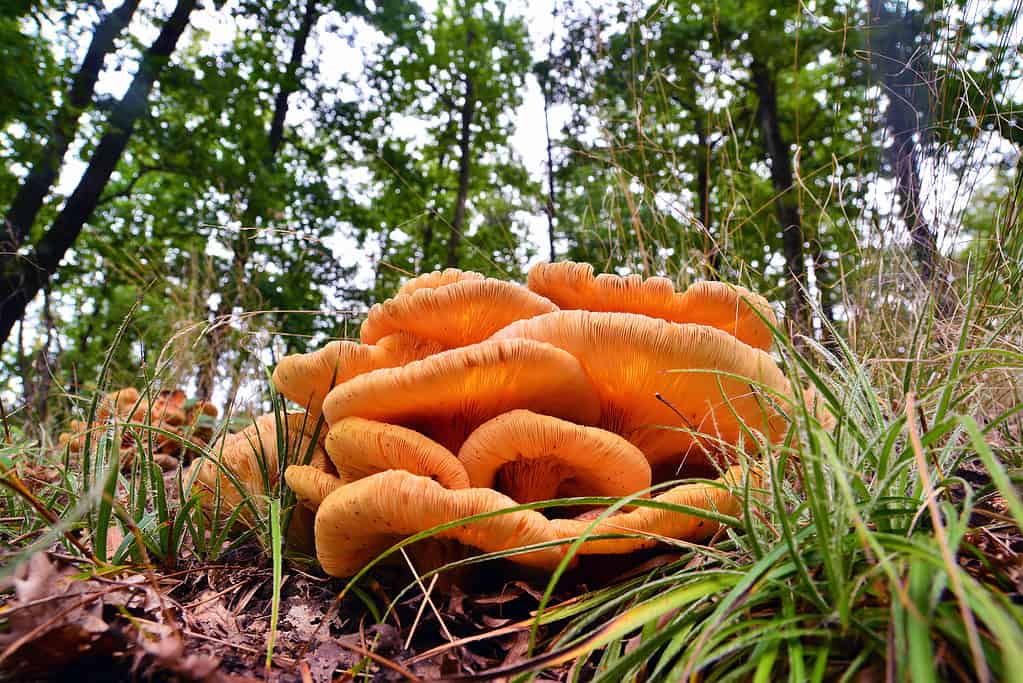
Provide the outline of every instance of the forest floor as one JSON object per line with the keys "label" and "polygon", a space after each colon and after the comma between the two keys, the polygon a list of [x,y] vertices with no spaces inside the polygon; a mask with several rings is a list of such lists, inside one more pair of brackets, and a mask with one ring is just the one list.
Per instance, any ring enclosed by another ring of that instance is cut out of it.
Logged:
{"label": "forest floor", "polygon": [[[491,562],[438,586],[419,582],[393,602],[414,577],[396,567],[384,567],[363,585],[369,600],[342,599],[347,583],[295,562],[286,564],[279,585],[260,545],[251,543],[225,553],[215,564],[203,563],[186,551],[173,567],[109,567],[64,552],[57,546],[34,555],[0,589],[0,680],[157,681],[314,681],[503,680],[529,660],[531,637],[545,643],[559,626],[551,622],[531,631],[547,582],[546,577],[529,576],[509,564]],[[1023,605],[1023,536],[1007,519],[1006,501],[996,494],[976,507],[958,563],[980,580],[994,570],[1012,581],[1009,598]],[[641,577],[654,582],[660,570],[685,559],[685,554],[662,549],[626,561],[591,563],[564,576],[550,604],[563,607],[584,599],[588,591]],[[589,679],[595,665],[569,662],[546,668],[538,680]],[[990,477],[978,462],[962,464],[955,474],[977,488],[990,484]],[[883,673],[874,666],[863,667],[857,680],[872,680]],[[391,612],[381,620],[366,604],[391,605]],[[279,591],[277,628],[273,630],[275,584]],[[637,635],[623,645],[625,653],[641,641]],[[961,502],[961,491],[952,493],[952,502]]]}
{"label": "forest floor", "polygon": [[[365,600],[344,599],[347,581],[325,576],[308,557],[286,563],[279,584],[264,550],[255,541],[225,552],[214,564],[203,562],[186,550],[172,567],[112,566],[68,554],[60,543],[36,553],[0,584],[0,680],[43,681],[74,679],[80,681],[303,681],[369,680],[380,681],[473,679],[472,672],[493,671],[486,679],[504,680],[497,672],[527,660],[535,618],[548,578],[503,561],[488,563],[474,573],[460,571],[428,585],[401,567],[383,565],[365,585],[369,602],[392,607],[384,622]],[[567,572],[547,609],[577,601],[590,588],[636,577],[678,560],[681,554],[661,550]],[[52,468],[36,466],[21,470],[19,479],[32,492],[53,484]],[[45,530],[41,528],[14,540],[0,554],[4,562]],[[569,663],[547,668],[539,680],[567,680],[573,666]],[[275,585],[279,591],[277,628],[272,631]],[[115,547],[124,541],[112,526],[108,546]],[[176,472],[164,473],[166,490],[173,490]],[[549,627],[538,626],[541,641],[549,635]],[[72,532],[74,537],[88,540],[85,532]],[[411,586],[397,602],[393,598]],[[16,521],[4,516],[0,524]]]}

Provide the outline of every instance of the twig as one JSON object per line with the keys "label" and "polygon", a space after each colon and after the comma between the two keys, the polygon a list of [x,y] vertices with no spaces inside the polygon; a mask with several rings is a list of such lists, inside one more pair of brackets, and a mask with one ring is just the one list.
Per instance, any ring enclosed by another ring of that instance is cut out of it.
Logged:
{"label": "twig", "polygon": [[0,665],[4,662],[7,658],[25,644],[49,629],[63,617],[105,595],[122,590],[135,590],[142,587],[134,584],[122,584],[107,589],[93,593],[60,610],[49,619],[33,628],[27,633],[13,642],[0,655]]}
{"label": "twig", "polygon": [[389,669],[404,677],[408,681],[418,682],[421,680],[417,676],[410,671],[399,664],[389,659],[360,646],[344,642],[343,640],[337,640],[336,643],[343,648],[370,659],[384,667]]}
{"label": "twig", "polygon": [[[24,499],[51,525],[57,525],[59,521],[56,515],[50,510],[27,488],[14,470],[8,469],[0,465],[0,485],[6,486]],[[98,560],[88,548],[67,529],[62,533],[66,539],[88,558],[96,564],[100,564]]]}
{"label": "twig", "polygon": [[[403,547],[401,553],[413,574],[416,582],[424,596],[424,604],[428,604],[438,620],[441,629],[449,642],[454,639],[447,627],[439,611],[431,598],[431,594],[439,574],[435,574],[428,590],[423,584],[419,575]],[[406,645],[407,648],[415,631],[415,625],[418,621],[422,611],[421,607],[412,626]]]}

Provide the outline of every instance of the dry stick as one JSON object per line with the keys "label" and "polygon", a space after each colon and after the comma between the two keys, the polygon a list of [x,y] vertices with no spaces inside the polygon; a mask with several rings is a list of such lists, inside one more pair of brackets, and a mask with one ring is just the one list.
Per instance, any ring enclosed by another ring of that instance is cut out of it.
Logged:
{"label": "dry stick", "polygon": [[[527,619],[500,627],[484,633],[465,637],[445,644],[440,645],[409,658],[406,662],[413,664],[420,662],[457,647],[484,640],[514,633],[528,629],[532,627],[537,612],[533,611],[533,618]],[[546,608],[544,613],[546,614],[581,601],[582,596],[577,596],[568,599],[551,607]]]}
{"label": "dry stick", "polygon": [[360,646],[348,643],[341,640],[334,641],[340,646],[362,656],[370,659],[378,664],[395,672],[402,676],[409,681],[418,682],[421,680],[413,673],[399,664],[389,659]]}
{"label": "dry stick", "polygon": [[[443,619],[439,611],[431,598],[431,593],[439,574],[434,575],[429,590],[424,586],[420,576],[413,565],[404,548],[401,551],[402,555],[412,572],[416,582],[424,596],[424,604],[428,603],[438,620],[441,629],[449,642],[454,640]],[[410,642],[415,629],[415,624],[413,624],[409,637]],[[415,622],[420,618],[418,613]],[[406,648],[408,647],[408,643],[406,643]],[[422,609],[419,610],[421,615]]]}
{"label": "dry stick", "polygon": [[[42,503],[24,484],[16,472],[0,465],[0,484],[9,488],[28,502],[49,524],[54,525],[59,523],[57,516]],[[84,555],[95,563],[99,564],[98,560],[90,550],[68,530],[63,532],[64,537]]]}
{"label": "dry stick", "polygon": [[950,549],[940,513],[935,500],[935,495],[918,429],[914,407],[916,398],[912,392],[906,396],[906,408],[907,428],[923,488],[925,503],[930,513],[935,536],[948,571],[950,586],[956,597],[966,632],[979,683],[990,683],[991,675],[985,659],[974,615],[967,604],[958,565]]}
{"label": "dry stick", "polygon": [[422,601],[417,611],[404,645],[404,649],[408,651],[420,620],[429,601],[432,607],[432,601],[430,601],[430,596],[436,584],[439,574],[435,574],[432,578],[430,584],[427,588]]}
{"label": "dry stick", "polygon": [[304,659],[298,663],[299,671],[302,683],[313,683],[313,681],[310,670],[308,664]]}
{"label": "dry stick", "polygon": [[49,619],[38,625],[7,647],[0,655],[0,665],[4,662],[7,658],[25,644],[49,629],[58,621],[70,613],[108,594],[122,590],[136,590],[141,587],[133,584],[121,584],[89,595],[60,610]]}

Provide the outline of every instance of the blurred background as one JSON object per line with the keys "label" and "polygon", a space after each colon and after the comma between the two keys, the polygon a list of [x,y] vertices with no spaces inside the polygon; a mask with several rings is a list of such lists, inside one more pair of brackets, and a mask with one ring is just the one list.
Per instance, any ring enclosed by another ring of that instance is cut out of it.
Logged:
{"label": "blurred background", "polygon": [[155,381],[225,405],[264,402],[266,369],[277,357],[357,333],[360,316],[410,275],[450,266],[518,279],[537,260],[590,261],[598,270],[669,276],[681,287],[706,277],[744,284],[775,301],[798,345],[827,351],[840,339],[877,362],[923,352],[910,342],[925,323],[940,355],[944,325],[952,349],[966,308],[981,300],[985,309],[969,323],[998,329],[1005,344],[1023,343],[1018,322],[1023,244],[1020,232],[1021,1],[851,2],[840,1],[592,2],[133,0],[4,0],[0,5],[0,393],[7,412],[42,424],[66,410],[66,398],[99,388]]}

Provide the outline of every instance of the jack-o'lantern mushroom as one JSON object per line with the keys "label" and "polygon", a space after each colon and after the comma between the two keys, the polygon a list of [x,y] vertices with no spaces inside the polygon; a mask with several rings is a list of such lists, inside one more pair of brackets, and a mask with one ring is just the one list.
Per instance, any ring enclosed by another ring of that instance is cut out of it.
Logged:
{"label": "jack-o'lantern mushroom", "polygon": [[285,479],[288,486],[296,495],[299,502],[312,511],[316,511],[324,499],[343,484],[340,478],[318,467],[310,465],[289,465],[285,471]]}
{"label": "jack-o'lantern mushroom", "polygon": [[457,451],[471,432],[484,422],[503,413],[519,408],[566,419],[579,424],[594,424],[600,416],[598,396],[578,361],[570,354],[551,345],[527,339],[508,339],[503,341],[490,341],[450,350],[401,367],[378,370],[358,376],[334,388],[323,402],[324,416],[331,425],[346,417],[352,416],[409,427],[434,439],[453,453]]}
{"label": "jack-o'lantern mushroom", "polygon": [[[574,539],[585,535],[588,539],[583,541],[577,552],[581,555],[606,554],[626,554],[654,546],[660,541],[672,539],[696,542],[710,537],[720,526],[718,522],[696,515],[664,507],[638,506],[631,511],[614,513],[594,525],[594,515],[592,511],[576,519],[554,519],[550,525],[559,539]],[[727,487],[726,482],[735,483],[741,479],[741,468],[733,467],[727,470],[723,478],[714,483],[689,483],[676,486],[652,499],[658,505],[683,506],[702,509],[725,515],[736,515],[740,510],[740,502]],[[625,537],[594,539],[588,538],[597,535],[617,535]]]}
{"label": "jack-o'lantern mushroom", "polygon": [[456,489],[469,488],[470,482],[466,470],[453,453],[440,444],[417,432],[400,426],[354,417],[347,417],[333,424],[330,429],[325,442],[325,448],[343,482],[352,482],[382,471],[394,469],[432,478],[447,488]]}
{"label": "jack-o'lantern mushroom", "polygon": [[600,396],[602,415],[598,426],[623,436],[643,451],[652,466],[682,462],[695,465],[706,464],[703,448],[693,448],[697,440],[713,451],[720,440],[735,445],[740,439],[743,425],[775,440],[786,432],[788,421],[778,410],[780,401],[771,392],[791,398],[790,384],[769,354],[746,344],[721,330],[701,325],[677,324],[636,314],[562,311],[516,322],[493,336],[496,341],[523,338],[549,343],[572,354],[579,360]]}
{"label": "jack-o'lantern mushroom", "polygon": [[314,415],[318,415],[322,408],[323,399],[333,387],[356,376],[374,370],[397,366],[432,355],[446,348],[434,342],[423,340],[406,333],[396,333],[382,338],[375,344],[362,344],[352,341],[334,341],[314,352],[284,356],[277,365],[272,376],[273,384],[282,395],[300,405]]}
{"label": "jack-o'lantern mushroom", "polygon": [[583,426],[526,410],[514,410],[486,422],[472,433],[460,449],[458,458],[465,467],[472,487],[497,489],[520,503],[526,503],[576,495],[615,496],[630,495],[651,486],[651,469],[642,452],[623,438],[605,430]]}
{"label": "jack-o'lantern mushroom", "polygon": [[421,289],[430,289],[442,287],[456,282],[472,280],[484,280],[485,278],[482,274],[471,271],[464,271],[454,268],[448,268],[442,271],[436,271],[412,278],[400,287],[397,293],[398,295],[409,294]]}
{"label": "jack-o'lantern mushroom", "polygon": [[662,277],[643,278],[639,275],[621,276],[610,274],[594,275],[592,265],[584,263],[559,262],[536,264],[528,274],[528,288],[549,299],[564,310],[575,309],[594,311],[635,313],[679,323],[703,324],[723,330],[752,346],[766,350],[770,349],[772,342],[771,326],[777,326],[777,320],[768,300],[744,288],[717,281],[697,282],[683,292],[676,292],[672,281]]}
{"label": "jack-o'lantern mushroom", "polygon": [[[115,415],[120,418],[129,418],[137,413],[140,406],[140,393],[133,387],[126,387],[109,393],[100,400],[97,406],[95,418],[99,423]],[[138,419],[143,419],[141,414]]]}
{"label": "jack-o'lantern mushroom", "polygon": [[458,281],[438,287],[419,288],[375,305],[370,310],[360,332],[361,342],[372,345],[387,336],[399,332],[406,332],[420,339],[433,341],[447,349],[461,347],[484,340],[498,330],[514,321],[558,310],[557,305],[519,285],[495,279],[469,280]]}
{"label": "jack-o'lantern mushroom", "polygon": [[[326,497],[319,506],[315,523],[315,547],[320,564],[328,574],[342,577],[354,574],[392,545],[408,537],[438,526],[476,515],[500,512],[516,505],[509,497],[489,489],[448,490],[432,479],[391,469],[342,486]],[[520,510],[492,516],[440,531],[433,538],[456,543],[485,552],[499,552],[554,541],[555,537],[549,522],[542,514],[532,510]],[[512,562],[551,570],[563,556],[560,547],[553,546],[508,556]]]}
{"label": "jack-o'lantern mushroom", "polygon": [[[210,456],[194,463],[192,467],[198,467],[193,486],[204,509],[211,514],[217,509],[217,494],[219,490],[219,514],[225,518],[231,515],[240,507],[238,517],[242,524],[251,526],[254,522],[252,506],[261,511],[266,504],[266,499],[277,486],[281,475],[281,458],[285,457],[289,463],[301,463],[308,457],[308,465],[332,474],[333,469],[321,444],[313,441],[316,420],[305,413],[289,413],[280,422],[285,434],[278,434],[278,416],[274,414],[263,415],[246,428],[236,433],[226,435],[210,446]],[[293,529],[289,529],[289,538],[300,542],[307,540],[299,538],[309,527],[310,520],[296,514],[293,518]],[[285,445],[285,453],[279,453],[279,445]]]}

